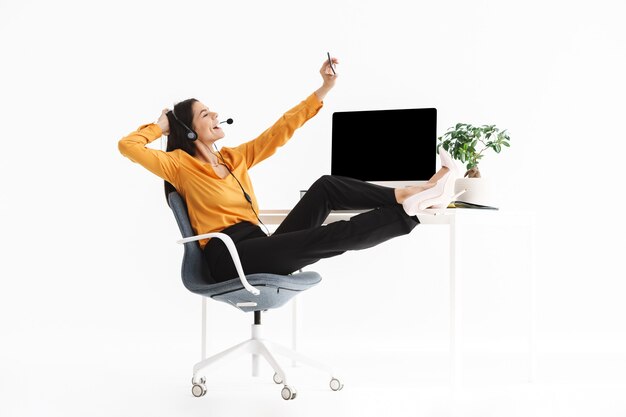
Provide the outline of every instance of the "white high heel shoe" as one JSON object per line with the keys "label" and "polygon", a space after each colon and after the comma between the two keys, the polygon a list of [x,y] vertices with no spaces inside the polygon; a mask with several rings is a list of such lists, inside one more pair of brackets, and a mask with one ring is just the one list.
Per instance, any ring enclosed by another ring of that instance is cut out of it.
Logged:
{"label": "white high heel shoe", "polygon": [[441,147],[439,150],[439,153],[442,167],[446,167],[451,170],[453,171],[457,171],[457,168],[454,162],[454,161],[448,152]]}
{"label": "white high heel shoe", "polygon": [[458,176],[455,169],[450,169],[437,183],[434,187],[425,190],[407,198],[402,204],[405,211],[408,215],[413,216],[422,213],[433,214],[427,211],[428,208],[439,209],[435,211],[444,211],[450,203],[467,190],[463,190],[458,193],[454,194],[455,183]]}

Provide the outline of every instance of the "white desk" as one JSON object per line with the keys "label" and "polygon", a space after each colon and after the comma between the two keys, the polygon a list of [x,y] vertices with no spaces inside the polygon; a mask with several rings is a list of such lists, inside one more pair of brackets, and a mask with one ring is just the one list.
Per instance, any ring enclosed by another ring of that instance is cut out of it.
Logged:
{"label": "white desk", "polygon": [[[504,211],[465,209],[449,209],[444,214],[422,215],[418,216],[422,225],[449,225],[449,232],[450,328],[450,380],[453,385],[460,384],[462,376],[462,337],[462,293],[461,289],[462,281],[457,271],[457,226],[460,224],[484,221],[490,224],[501,222],[505,217],[514,216],[528,222],[528,226],[530,246],[529,250],[530,274],[528,282],[530,295],[529,306],[529,324],[528,345],[529,382],[533,382],[535,377],[535,312],[534,241],[534,215],[527,213],[517,213]],[[279,225],[290,210],[260,210],[260,219],[267,225]],[[337,211],[330,214],[324,223],[346,220],[359,213],[355,211]],[[297,311],[296,296],[293,306],[293,348],[296,349],[297,343]]]}

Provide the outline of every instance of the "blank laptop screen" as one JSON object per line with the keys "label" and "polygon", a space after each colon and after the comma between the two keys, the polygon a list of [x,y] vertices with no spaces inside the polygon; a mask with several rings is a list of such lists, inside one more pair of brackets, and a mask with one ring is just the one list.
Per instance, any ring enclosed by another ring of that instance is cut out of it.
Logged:
{"label": "blank laptop screen", "polygon": [[437,113],[435,108],[380,110],[334,112],[332,120],[332,139],[331,174],[351,177],[372,182],[427,181],[436,171],[436,135]]}

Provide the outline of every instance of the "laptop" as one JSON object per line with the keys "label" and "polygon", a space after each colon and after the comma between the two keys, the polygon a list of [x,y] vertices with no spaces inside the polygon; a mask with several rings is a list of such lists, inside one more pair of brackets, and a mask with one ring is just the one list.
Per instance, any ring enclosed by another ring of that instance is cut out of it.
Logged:
{"label": "laptop", "polygon": [[436,147],[437,112],[435,108],[410,108],[406,109],[351,111],[333,112],[332,122],[331,174],[350,177],[377,184],[393,187],[399,187],[424,183],[435,173],[437,160]]}

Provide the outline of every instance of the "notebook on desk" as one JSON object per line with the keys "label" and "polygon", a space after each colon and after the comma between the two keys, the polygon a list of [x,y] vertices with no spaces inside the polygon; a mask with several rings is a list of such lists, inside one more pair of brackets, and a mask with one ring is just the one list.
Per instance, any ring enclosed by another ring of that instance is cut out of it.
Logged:
{"label": "notebook on desk", "polygon": [[494,210],[498,210],[498,208],[496,207],[471,203],[462,201],[452,201],[448,206],[448,208],[466,208],[475,209]]}
{"label": "notebook on desk", "polygon": [[410,108],[406,109],[348,111],[334,112],[332,118],[331,174],[345,176],[392,187],[408,186],[426,182],[435,173],[437,157],[436,148],[437,112],[435,108]]}

